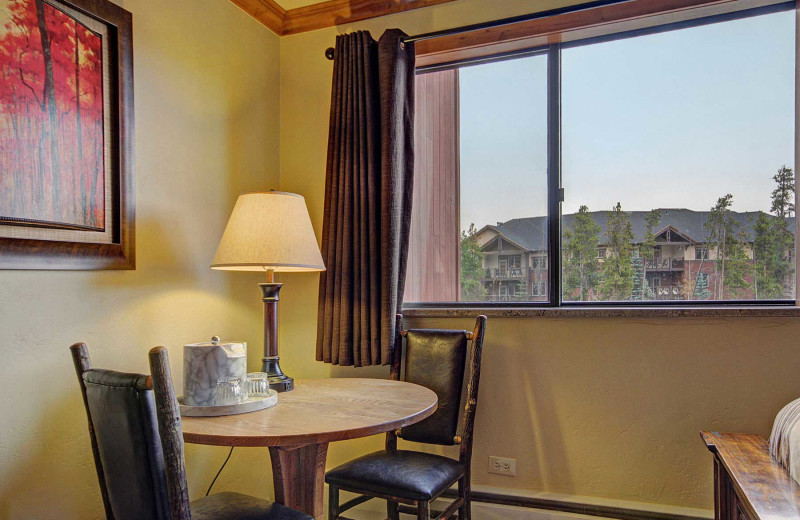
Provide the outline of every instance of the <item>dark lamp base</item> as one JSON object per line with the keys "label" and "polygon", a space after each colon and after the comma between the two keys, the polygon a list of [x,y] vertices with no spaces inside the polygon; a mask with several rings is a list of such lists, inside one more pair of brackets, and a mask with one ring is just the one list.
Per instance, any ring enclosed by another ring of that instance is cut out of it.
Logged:
{"label": "dark lamp base", "polygon": [[267,357],[262,358],[262,371],[268,374],[268,382],[270,388],[280,393],[280,392],[291,391],[294,387],[293,378],[290,377],[283,373],[279,364],[279,356]]}

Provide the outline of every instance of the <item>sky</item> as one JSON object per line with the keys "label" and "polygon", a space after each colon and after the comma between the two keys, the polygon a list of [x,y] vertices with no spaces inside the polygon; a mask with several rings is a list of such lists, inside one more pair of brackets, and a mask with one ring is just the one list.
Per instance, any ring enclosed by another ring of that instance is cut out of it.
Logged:
{"label": "sky", "polygon": [[[769,210],[773,174],[783,165],[794,166],[794,11],[789,11],[562,50],[562,183],[566,193],[562,213],[573,213],[584,203],[592,210],[607,210],[620,201],[624,210],[648,210],[661,207],[707,210],[724,194],[732,193],[735,211]],[[460,72],[461,229],[518,218],[546,214],[546,56],[536,56],[462,68]]]}

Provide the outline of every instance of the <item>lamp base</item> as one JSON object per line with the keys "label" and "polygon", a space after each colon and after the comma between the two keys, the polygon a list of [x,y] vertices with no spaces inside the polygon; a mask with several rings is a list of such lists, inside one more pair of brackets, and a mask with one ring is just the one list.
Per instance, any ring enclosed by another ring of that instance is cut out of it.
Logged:
{"label": "lamp base", "polygon": [[294,379],[283,373],[279,364],[279,359],[278,355],[273,357],[266,357],[262,358],[262,371],[268,374],[268,383],[270,388],[280,393],[280,392],[291,391],[294,387]]}

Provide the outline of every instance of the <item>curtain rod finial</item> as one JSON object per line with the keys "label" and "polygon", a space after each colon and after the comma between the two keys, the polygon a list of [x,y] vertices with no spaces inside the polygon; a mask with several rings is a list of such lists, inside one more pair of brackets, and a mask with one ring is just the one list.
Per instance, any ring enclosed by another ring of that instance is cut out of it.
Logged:
{"label": "curtain rod finial", "polygon": [[325,57],[329,60],[334,60],[335,53],[335,49],[332,47],[330,47],[326,49],[325,53]]}

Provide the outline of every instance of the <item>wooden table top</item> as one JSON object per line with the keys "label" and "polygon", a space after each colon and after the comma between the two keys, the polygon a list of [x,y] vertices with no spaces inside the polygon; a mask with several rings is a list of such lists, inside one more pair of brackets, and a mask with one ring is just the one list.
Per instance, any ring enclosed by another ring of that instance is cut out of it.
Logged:
{"label": "wooden table top", "polygon": [[434,413],[438,404],[437,394],[427,388],[410,383],[388,380],[351,378],[324,379],[295,381],[295,390],[279,394],[277,405],[261,411],[220,417],[182,417],[183,439],[190,443],[211,445],[263,447],[317,444],[362,437],[389,431],[420,421]]}
{"label": "wooden table top", "polygon": [[772,459],[769,454],[767,441],[759,435],[722,433],[703,431],[701,435],[709,450],[717,454],[728,473],[744,506],[748,511],[751,518],[770,519],[777,520],[796,519],[800,517],[800,487],[779,464]]}

